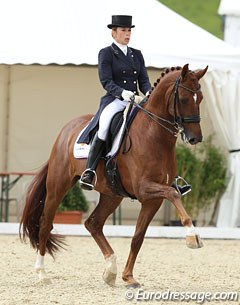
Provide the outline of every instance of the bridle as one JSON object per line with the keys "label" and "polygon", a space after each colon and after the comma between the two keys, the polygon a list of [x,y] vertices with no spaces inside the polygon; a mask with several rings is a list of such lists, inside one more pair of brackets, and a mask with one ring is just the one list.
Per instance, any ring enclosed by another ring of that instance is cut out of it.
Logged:
{"label": "bridle", "polygon": [[[179,97],[178,89],[181,88],[193,93],[198,93],[201,89],[201,87],[199,83],[199,88],[196,90],[191,89],[181,84],[180,85],[181,76],[179,76],[176,80],[174,84],[174,86],[168,98],[168,104],[171,97],[173,94],[174,104],[174,112],[173,121],[171,121],[160,116],[158,116],[148,110],[144,108],[139,104],[134,101],[134,99],[130,102],[136,106],[154,121],[174,136],[177,138],[178,134],[184,133],[184,128],[182,124],[191,123],[199,123],[200,121],[199,110],[198,111],[198,115],[193,115],[185,116],[177,115],[177,104],[180,104]],[[169,127],[163,124],[166,123],[170,125]],[[173,128],[174,130],[171,129]]]}
{"label": "bridle", "polygon": [[[201,89],[201,87],[199,83],[199,88],[196,90],[191,89],[181,84],[180,85],[181,76],[179,76],[176,80],[175,85],[172,92],[174,92],[174,121],[180,125],[181,125],[184,123],[198,123],[200,122],[199,109],[198,107],[198,115],[185,116],[177,115],[177,104],[180,104],[178,90],[179,87],[184,89],[195,94],[196,93],[198,93]],[[171,93],[168,100],[169,100],[172,94],[173,93]]]}

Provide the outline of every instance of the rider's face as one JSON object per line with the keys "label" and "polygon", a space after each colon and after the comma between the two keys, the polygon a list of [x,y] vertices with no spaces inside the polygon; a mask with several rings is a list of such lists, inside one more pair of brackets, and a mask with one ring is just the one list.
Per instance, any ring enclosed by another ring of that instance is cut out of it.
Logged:
{"label": "rider's face", "polygon": [[117,28],[112,30],[112,35],[113,37],[119,44],[126,45],[129,43],[131,35],[131,28],[127,28],[117,27]]}

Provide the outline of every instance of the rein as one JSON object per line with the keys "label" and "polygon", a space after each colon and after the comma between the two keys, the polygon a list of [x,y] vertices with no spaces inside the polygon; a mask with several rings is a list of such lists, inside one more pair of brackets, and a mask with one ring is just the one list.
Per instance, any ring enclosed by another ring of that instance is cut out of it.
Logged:
{"label": "rein", "polygon": [[[172,135],[177,137],[179,133],[179,128],[178,124],[175,123],[177,122],[172,122],[159,116],[158,116],[144,108],[133,100],[130,102],[132,103],[141,110],[155,122],[162,127],[172,134]],[[167,123],[174,127],[177,130],[175,131],[174,131],[169,128],[160,122],[161,121]]]}
{"label": "rein", "polygon": [[[162,117],[158,116],[144,108],[140,105],[134,101],[134,98],[129,102],[133,104],[137,107],[142,111],[155,122],[170,133],[171,134],[176,137],[180,134],[184,132],[184,127],[181,125],[184,123],[199,123],[200,121],[200,117],[199,115],[187,116],[178,116],[177,113],[177,103],[179,103],[179,99],[178,88],[180,87],[188,91],[194,93],[198,93],[201,88],[200,84],[198,89],[197,90],[193,90],[180,84],[181,75],[176,80],[173,89],[170,94],[168,100],[168,102],[173,93],[174,95],[174,120],[173,122],[166,119]],[[175,129],[175,131],[168,127],[163,124],[163,123],[167,123],[168,124]]]}

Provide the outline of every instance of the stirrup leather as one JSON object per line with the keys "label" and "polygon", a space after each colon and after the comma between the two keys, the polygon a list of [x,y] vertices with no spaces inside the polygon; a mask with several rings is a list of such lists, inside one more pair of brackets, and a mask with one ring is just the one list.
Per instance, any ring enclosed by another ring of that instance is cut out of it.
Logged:
{"label": "stirrup leather", "polygon": [[[85,185],[86,189],[90,190],[91,188],[91,190],[95,189],[97,182],[97,176],[96,171],[89,168],[87,168],[82,174],[80,180],[79,179],[80,185],[81,186],[84,188]],[[81,179],[84,178],[85,173],[88,173],[86,172],[91,172],[93,175],[93,180],[92,184],[90,183],[85,182],[85,181]]]}
{"label": "stirrup leather", "polygon": [[[191,192],[192,188],[190,184],[188,184],[188,183],[185,179],[180,176],[176,176],[174,181],[175,187],[179,194],[183,196],[190,192]],[[179,185],[178,182],[178,180],[183,181],[184,184],[183,185]]]}

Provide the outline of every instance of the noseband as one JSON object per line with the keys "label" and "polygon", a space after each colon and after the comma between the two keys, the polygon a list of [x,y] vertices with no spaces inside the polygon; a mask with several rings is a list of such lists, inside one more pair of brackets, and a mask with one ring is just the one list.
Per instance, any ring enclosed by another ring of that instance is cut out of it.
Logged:
{"label": "noseband", "polygon": [[[134,97],[131,101],[132,104],[139,108],[154,121],[174,136],[177,138],[178,134],[184,133],[184,128],[182,124],[187,123],[199,123],[200,121],[200,117],[198,113],[198,115],[186,116],[177,115],[177,104],[180,104],[178,89],[181,88],[193,93],[198,93],[201,89],[201,87],[199,83],[199,88],[197,90],[193,90],[181,84],[180,85],[181,76],[179,76],[176,80],[173,89],[170,94],[168,100],[168,104],[173,93],[174,95],[174,120],[172,121],[166,119],[156,115],[153,113],[144,108],[140,105],[134,101]],[[165,123],[170,125],[171,127],[170,128],[165,125]],[[172,130],[173,127],[176,130]],[[199,110],[198,108],[198,112],[199,114]]]}

